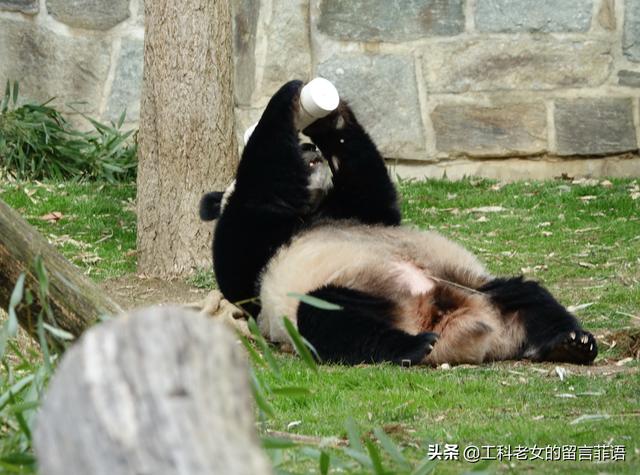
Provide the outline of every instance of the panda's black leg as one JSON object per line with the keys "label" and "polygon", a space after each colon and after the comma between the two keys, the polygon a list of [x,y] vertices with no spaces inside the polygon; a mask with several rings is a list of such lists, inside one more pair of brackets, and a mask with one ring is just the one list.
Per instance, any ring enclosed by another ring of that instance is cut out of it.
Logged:
{"label": "panda's black leg", "polygon": [[291,81],[283,86],[271,99],[244,150],[237,170],[235,187],[217,224],[213,244],[214,269],[217,281],[224,296],[232,302],[253,298],[259,294],[257,287],[259,274],[278,248],[288,241],[300,227],[308,210],[309,192],[307,188],[308,170],[302,159],[297,130],[294,125],[295,112],[298,107],[299,93],[302,85],[301,81]]}
{"label": "panda's black leg", "polygon": [[345,103],[341,103],[338,109],[326,118],[318,120],[308,127],[304,131],[320,149],[323,155],[331,164],[334,172],[333,187],[325,199],[320,210],[321,215],[336,219],[356,219],[367,224],[398,225],[401,219],[395,187],[392,183],[382,157],[370,137],[359,123],[350,109]]}
{"label": "panda's black leg", "polygon": [[551,361],[587,364],[593,361],[597,355],[597,344],[592,334],[583,330],[576,318],[572,315],[552,296],[550,292],[535,281],[526,281],[521,277],[495,279],[477,290],[488,294],[492,302],[505,314],[517,314],[525,329],[525,342],[521,356],[537,361]]}
{"label": "panda's black leg", "polygon": [[236,175],[236,187],[233,196],[236,202],[239,196],[255,206],[261,206],[282,213],[296,213],[298,209],[308,204],[308,193],[306,189],[308,181],[308,169],[302,158],[297,129],[294,124],[297,112],[300,90],[302,86],[302,81],[290,81],[280,88],[271,98],[243,151]]}
{"label": "panda's black leg", "polygon": [[326,286],[309,293],[316,298],[339,305],[342,310],[325,310],[301,302],[298,311],[297,318],[299,333],[312,344],[322,361],[349,364],[388,362],[399,364],[419,364],[430,353],[437,339],[437,335],[433,333],[423,333],[416,335],[411,335],[403,331],[393,328],[392,305],[389,301],[359,291],[337,286]]}

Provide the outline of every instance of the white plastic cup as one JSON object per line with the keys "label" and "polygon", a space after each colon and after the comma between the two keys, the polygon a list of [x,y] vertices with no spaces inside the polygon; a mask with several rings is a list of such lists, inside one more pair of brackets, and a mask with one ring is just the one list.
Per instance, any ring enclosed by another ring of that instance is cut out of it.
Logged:
{"label": "white plastic cup", "polygon": [[300,131],[305,128],[315,121],[328,115],[338,107],[340,98],[336,88],[329,80],[319,77],[317,77],[305,85],[302,89],[300,95],[300,111],[297,122],[297,127]]}
{"label": "white plastic cup", "polygon": [[[300,94],[300,108],[296,123],[296,129],[302,130],[317,120],[326,116],[332,112],[338,107],[340,99],[336,88],[329,80],[317,76],[303,87]],[[245,146],[258,123],[257,122],[245,130],[243,137]]]}

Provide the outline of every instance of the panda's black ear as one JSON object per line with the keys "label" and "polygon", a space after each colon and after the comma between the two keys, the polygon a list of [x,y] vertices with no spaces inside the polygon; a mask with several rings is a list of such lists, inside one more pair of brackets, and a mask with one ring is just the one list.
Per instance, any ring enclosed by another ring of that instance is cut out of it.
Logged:
{"label": "panda's black ear", "polygon": [[216,219],[219,217],[221,209],[221,202],[224,192],[217,192],[216,191],[207,193],[201,198],[199,211],[200,219],[204,221],[211,221]]}

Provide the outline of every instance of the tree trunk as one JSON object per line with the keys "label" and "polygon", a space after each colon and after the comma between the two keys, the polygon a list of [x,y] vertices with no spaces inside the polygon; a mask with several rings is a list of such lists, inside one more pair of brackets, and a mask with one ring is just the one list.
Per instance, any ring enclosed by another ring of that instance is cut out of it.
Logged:
{"label": "tree trunk", "polygon": [[[105,295],[104,291],[96,286],[88,279],[71,263],[67,260],[35,229],[26,222],[16,211],[0,200],[0,307],[7,308],[15,284],[20,273],[25,272],[27,277],[24,285],[31,289],[33,294],[37,296],[38,280],[33,262],[37,256],[41,256],[49,277],[49,302],[59,326],[75,335],[79,335],[87,326],[102,315],[112,315],[121,311],[120,307]],[[19,322],[30,334],[36,335],[35,318],[40,310],[37,300],[30,306],[22,305],[18,314]]]}
{"label": "tree trunk", "polygon": [[138,215],[138,268],[141,273],[161,277],[184,275],[196,268],[211,266],[211,225],[199,222],[198,205],[203,192],[222,189],[231,181],[238,161],[234,127],[232,77],[231,13],[228,0],[145,0],[145,27],[144,70],[139,137],[139,156],[137,209]]}
{"label": "tree trunk", "polygon": [[65,355],[51,382],[36,423],[33,441],[41,475],[87,475],[172,474],[184,475],[235,474],[259,475],[271,473],[270,465],[257,440],[246,358],[232,333],[224,324],[206,319],[189,310],[177,307],[154,307],[106,322],[89,330]]}

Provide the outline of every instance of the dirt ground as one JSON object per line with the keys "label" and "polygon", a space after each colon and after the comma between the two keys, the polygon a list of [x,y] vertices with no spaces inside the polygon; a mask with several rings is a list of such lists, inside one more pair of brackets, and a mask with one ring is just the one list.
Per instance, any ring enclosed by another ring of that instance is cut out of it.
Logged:
{"label": "dirt ground", "polygon": [[[126,310],[152,305],[172,303],[191,303],[200,301],[209,293],[209,289],[201,289],[193,287],[183,280],[166,280],[145,278],[133,274],[105,281],[100,286]],[[599,358],[595,364],[589,366],[569,365],[561,365],[571,374],[580,374],[590,376],[609,377],[619,373],[632,374],[640,374],[640,367],[633,364],[634,360],[640,359],[640,326],[615,332],[601,331],[595,334],[602,351],[608,348],[617,348],[615,358]],[[552,363],[533,363],[526,361],[506,361],[493,364],[497,367],[505,367],[512,371],[534,365],[542,372],[554,373],[556,365]],[[26,347],[35,347],[34,343],[26,333],[21,331],[19,335],[19,346]],[[473,365],[462,365],[458,367],[468,367]]]}
{"label": "dirt ground", "polygon": [[[101,285],[108,293],[126,309],[130,309],[150,305],[169,303],[189,303],[202,300],[210,290],[194,288],[182,280],[169,281],[157,279],[141,278],[135,275],[128,275],[119,278],[106,281]],[[617,347],[619,356],[615,358],[599,359],[596,364],[590,366],[566,365],[570,373],[599,376],[610,376],[620,373],[634,374],[640,372],[640,368],[628,364],[632,362],[629,358],[640,359],[640,327],[615,332],[603,331],[595,333],[602,350],[612,347]],[[519,367],[534,364],[526,361],[511,361],[499,363],[515,370]],[[540,364],[541,370],[554,371],[556,366],[552,363]]]}
{"label": "dirt ground", "polygon": [[147,278],[142,278],[134,274],[104,281],[100,286],[125,309],[130,309],[158,304],[175,303],[183,304],[201,300],[210,291],[206,289],[199,289],[191,286],[183,280],[167,280]]}

